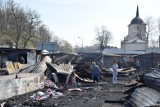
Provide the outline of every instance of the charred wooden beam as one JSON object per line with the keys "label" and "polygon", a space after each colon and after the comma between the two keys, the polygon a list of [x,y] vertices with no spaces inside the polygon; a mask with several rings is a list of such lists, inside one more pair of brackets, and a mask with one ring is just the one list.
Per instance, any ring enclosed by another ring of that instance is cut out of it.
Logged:
{"label": "charred wooden beam", "polygon": [[124,90],[114,90],[110,91],[105,91],[105,93],[124,93],[126,91]]}
{"label": "charred wooden beam", "polygon": [[160,105],[155,105],[153,106],[145,106],[148,107],[160,107]]}
{"label": "charred wooden beam", "polygon": [[138,85],[138,83],[144,83],[142,77],[143,79],[143,75],[142,74],[140,75],[135,75],[137,76],[133,79],[127,82],[128,83],[124,86],[129,87],[134,87]]}
{"label": "charred wooden beam", "polygon": [[134,80],[134,81],[129,82],[124,86],[128,87],[132,87],[137,86],[138,82],[139,81]]}
{"label": "charred wooden beam", "polygon": [[144,74],[140,74],[136,76],[138,82],[144,83]]}
{"label": "charred wooden beam", "polygon": [[135,89],[140,87],[144,87],[146,85],[142,83],[140,84],[135,85],[137,86],[132,87],[129,89],[124,91],[124,94],[129,94],[129,95],[133,92],[134,92]]}
{"label": "charred wooden beam", "polygon": [[105,103],[121,103],[121,104],[125,103],[126,100],[105,100]]}

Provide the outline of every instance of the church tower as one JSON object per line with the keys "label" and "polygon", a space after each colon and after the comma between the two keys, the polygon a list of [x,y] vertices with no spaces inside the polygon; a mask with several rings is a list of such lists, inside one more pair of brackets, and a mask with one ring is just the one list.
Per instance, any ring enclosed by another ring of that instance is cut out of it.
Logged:
{"label": "church tower", "polygon": [[146,23],[144,23],[144,22],[139,16],[139,8],[137,4],[136,16],[137,17],[133,18],[128,26],[128,34],[121,43],[121,48],[125,50],[130,50],[141,51],[145,51],[148,45],[147,46],[146,33]]}

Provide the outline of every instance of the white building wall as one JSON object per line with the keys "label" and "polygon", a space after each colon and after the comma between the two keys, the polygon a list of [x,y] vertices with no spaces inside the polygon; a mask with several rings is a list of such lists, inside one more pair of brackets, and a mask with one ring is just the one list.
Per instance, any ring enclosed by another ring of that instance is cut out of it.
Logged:
{"label": "white building wall", "polygon": [[127,54],[127,55],[131,54],[134,55],[132,54],[138,55],[148,53],[154,52],[155,53],[160,53],[160,48],[146,48],[146,50],[140,50],[142,51],[138,50],[125,50],[121,48],[105,48],[102,52],[103,55],[112,55],[123,54]]}
{"label": "white building wall", "polygon": [[139,25],[140,24],[136,24],[132,25],[129,25],[128,28],[128,36],[134,37],[138,37],[137,36],[139,33],[142,37],[142,40],[145,40],[146,36],[146,25],[145,24]]}
{"label": "white building wall", "polygon": [[145,43],[135,43],[137,44],[133,43],[127,44],[129,43],[125,44],[124,42],[123,46],[123,50],[125,47],[125,50],[146,50],[146,46]]}
{"label": "white building wall", "polygon": [[35,91],[36,90],[44,88],[44,80],[45,78],[43,74],[37,73],[19,73],[21,74],[17,74],[18,76],[18,78],[14,78],[17,76],[15,75],[13,75],[1,76],[0,81],[0,100],[2,100],[10,98],[14,96],[21,95],[26,93]]}
{"label": "white building wall", "polygon": [[137,32],[136,29],[136,25],[129,25],[128,28],[128,36],[130,36],[135,37]]}

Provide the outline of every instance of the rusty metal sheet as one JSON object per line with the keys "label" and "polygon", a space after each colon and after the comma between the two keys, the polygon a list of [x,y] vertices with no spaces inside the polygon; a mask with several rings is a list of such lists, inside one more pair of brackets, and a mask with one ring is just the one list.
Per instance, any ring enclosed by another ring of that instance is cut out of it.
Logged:
{"label": "rusty metal sheet", "polygon": [[157,105],[158,101],[160,101],[160,93],[157,91],[151,88],[147,87],[142,87],[144,88],[138,88],[131,94],[131,98],[129,99],[129,103],[134,107],[141,107],[152,106]]}

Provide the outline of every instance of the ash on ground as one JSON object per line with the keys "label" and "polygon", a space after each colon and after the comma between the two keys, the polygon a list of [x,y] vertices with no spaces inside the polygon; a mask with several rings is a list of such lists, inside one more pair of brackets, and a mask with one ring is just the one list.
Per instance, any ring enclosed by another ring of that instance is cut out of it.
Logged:
{"label": "ash on ground", "polygon": [[118,82],[117,84],[113,84],[112,81],[112,77],[105,77],[101,78],[99,83],[98,86],[93,83],[78,83],[78,88],[82,89],[80,90],[82,91],[68,91],[67,89],[63,90],[58,90],[63,93],[63,96],[57,97],[51,97],[44,100],[39,101],[33,100],[29,100],[30,96],[39,91],[43,91],[47,89],[45,89],[34,91],[36,92],[29,93],[11,98],[6,100],[0,101],[1,105],[5,102],[5,107],[120,107],[124,106],[124,103],[107,103],[104,101],[112,101],[114,102],[123,100],[123,99],[128,96],[125,94],[124,93],[125,90],[130,89],[129,88],[125,86],[127,81],[131,80],[131,79],[135,78],[134,75],[129,76],[119,77],[118,78]]}

